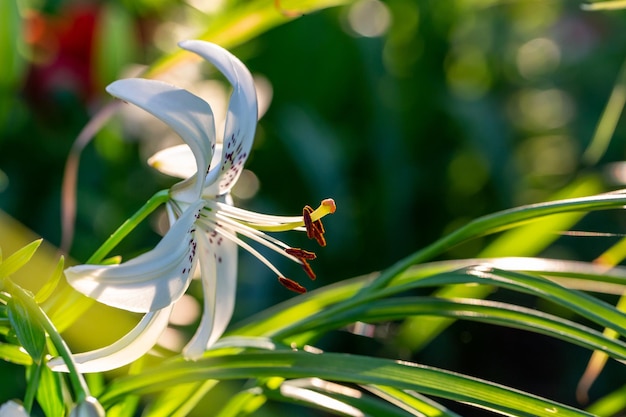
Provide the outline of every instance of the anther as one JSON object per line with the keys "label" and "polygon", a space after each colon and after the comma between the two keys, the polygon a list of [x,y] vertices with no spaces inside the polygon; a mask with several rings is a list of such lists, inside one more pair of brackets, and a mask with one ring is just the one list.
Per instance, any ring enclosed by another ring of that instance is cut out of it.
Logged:
{"label": "anther", "polygon": [[301,258],[301,263],[302,267],[305,272],[309,277],[311,280],[315,280],[316,278],[316,276],[310,265],[306,260],[302,259]]}
{"label": "anther", "polygon": [[303,219],[306,230],[307,236],[310,240],[314,238],[314,231],[313,222],[311,216],[311,212],[312,214],[314,210],[309,206],[307,204],[303,209]]}
{"label": "anther", "polygon": [[281,285],[282,285],[289,290],[297,293],[301,294],[306,292],[306,289],[301,285],[294,281],[290,279],[285,277],[279,276],[278,279]]}
{"label": "anther", "polygon": [[[308,205],[303,208],[303,219],[307,234],[308,239],[315,239],[318,243],[322,247],[326,246],[326,241],[323,235],[325,233],[325,229],[320,219],[313,221],[311,215],[315,211]],[[322,202],[323,206],[326,201],[326,205],[332,210],[331,213],[335,208],[334,201],[331,199],[327,199]]]}
{"label": "anther", "polygon": [[313,252],[308,251],[298,248],[289,248],[285,249],[286,253],[295,257],[301,260],[311,260],[316,259],[316,254]]}

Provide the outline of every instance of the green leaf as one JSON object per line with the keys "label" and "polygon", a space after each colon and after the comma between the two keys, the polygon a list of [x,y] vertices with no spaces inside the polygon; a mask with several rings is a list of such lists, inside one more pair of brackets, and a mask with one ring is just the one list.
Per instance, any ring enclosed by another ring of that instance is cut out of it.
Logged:
{"label": "green leaf", "polygon": [[620,192],[601,194],[587,197],[573,198],[517,207],[488,215],[478,218],[420,250],[399,261],[381,273],[368,287],[363,289],[357,297],[365,297],[370,293],[385,287],[392,280],[411,266],[425,262],[464,242],[480,237],[511,229],[523,225],[538,221],[548,216],[559,214],[580,212],[585,213],[595,211],[622,208],[626,203],[626,192]]}
{"label": "green leaf", "polygon": [[[584,317],[601,325],[615,330],[622,335],[626,335],[626,314],[620,311],[613,306],[582,292],[568,289],[552,281],[534,275],[511,271],[507,271],[492,267],[488,264],[464,268],[455,272],[439,274],[426,278],[417,277],[417,279],[411,280],[410,273],[403,277],[407,279],[406,288],[418,288],[426,286],[434,286],[464,283],[481,284],[486,284],[518,291],[536,296],[553,302],[569,309]],[[405,286],[400,285],[391,291],[396,292]],[[403,280],[398,280],[399,285]]]}
{"label": "green leaf", "polygon": [[259,387],[255,387],[250,389],[240,391],[236,394],[229,398],[227,405],[220,410],[214,417],[239,417],[252,414],[267,402],[267,397],[263,390]]}
{"label": "green leaf", "polygon": [[167,389],[173,385],[213,379],[243,379],[264,377],[303,378],[315,377],[327,380],[367,385],[383,385],[448,399],[472,405],[499,413],[524,417],[591,416],[586,412],[504,386],[464,375],[413,363],[354,355],[328,353],[314,354],[303,351],[247,351],[232,355],[221,355],[217,352],[195,362],[175,361],[159,366],[140,375],[121,378],[113,382],[101,398],[102,404],[112,404],[131,392],[135,394]]}
{"label": "green leaf", "polygon": [[41,373],[36,397],[38,402],[43,410],[46,416],[51,417],[60,416],[64,415],[65,409],[65,403],[63,399],[61,376],[59,373],[54,373],[45,365],[41,365]]}
{"label": "green leaf", "polygon": [[[453,412],[442,405],[437,403],[431,399],[412,391],[404,391],[392,387],[376,386],[368,386],[363,387],[372,393],[386,400],[400,408],[407,410],[414,410],[418,415],[426,417],[460,417],[458,414]],[[411,415],[417,415],[412,412]]]}
{"label": "green leaf", "polygon": [[298,328],[304,332],[314,330],[319,333],[344,326],[357,321],[376,322],[399,320],[413,315],[447,317],[481,322],[526,330],[546,335],[594,350],[601,350],[617,360],[626,361],[626,343],[611,338],[595,330],[562,318],[530,309],[510,304],[484,300],[462,299],[451,300],[428,297],[406,297],[371,301],[341,313],[335,314],[332,321],[312,322],[310,327]]}
{"label": "green leaf", "polygon": [[95,74],[99,85],[105,86],[120,77],[121,70],[136,58],[138,34],[136,32],[134,20],[127,11],[123,7],[116,3],[104,3],[98,18],[97,30],[94,37],[95,65]]}
{"label": "green leaf", "polygon": [[343,385],[323,380],[319,378],[307,378],[303,379],[289,380],[282,384],[276,389],[264,391],[268,399],[277,401],[288,402],[322,410],[339,416],[372,416],[403,417],[414,416],[416,413],[410,413],[406,410],[393,405],[376,397],[365,395],[362,391]]}
{"label": "green leaf", "polygon": [[[192,38],[216,43],[226,48],[231,48],[251,39],[273,28],[297,18],[281,13],[277,8],[275,0],[253,0],[239,3],[236,7],[224,8],[222,12],[214,16],[206,31]],[[348,4],[355,0],[307,0],[293,1],[289,0],[286,5],[282,5],[284,10],[296,10],[303,15],[327,8]],[[144,76],[148,77],[154,77],[189,58],[190,54],[186,51],[179,50],[174,53],[165,56],[154,64]]]}
{"label": "green leaf", "polygon": [[606,417],[618,416],[626,407],[626,384],[616,390],[598,400],[588,407],[589,412],[599,416]]}
{"label": "green leaf", "polygon": [[[323,301],[316,303],[318,297],[302,301],[300,306],[295,306],[279,313],[256,326],[256,332],[270,320],[276,326],[264,334],[278,339],[289,338],[308,331],[311,335],[319,333],[320,329],[326,327],[334,327],[334,323],[341,314],[348,314],[354,308],[364,309],[372,300],[385,298],[403,291],[432,286],[441,286],[455,284],[484,284],[505,288],[530,294],[553,302],[597,323],[602,326],[611,328],[626,336],[626,314],[600,300],[581,292],[565,288],[553,281],[533,275],[497,269],[487,263],[460,269],[456,271],[436,273],[438,266],[411,269],[391,282],[389,286],[366,298],[348,298],[351,292],[347,291],[342,295],[346,298],[330,307]],[[323,300],[333,300],[328,294],[324,294]],[[276,318],[282,318],[286,323],[277,323]],[[310,311],[313,306],[317,311]],[[356,320],[362,320],[357,317],[352,317]],[[345,284],[342,289],[347,290]],[[244,332],[252,329],[243,329]],[[453,266],[458,264],[447,264]]]}
{"label": "green leaf", "polygon": [[0,91],[6,91],[18,87],[25,76],[26,61],[23,55],[25,51],[24,32],[24,20],[19,9],[17,0],[5,0],[0,2],[0,60],[3,64],[2,72],[0,70]]}
{"label": "green leaf", "polygon": [[38,303],[42,303],[49,298],[57,287],[63,274],[64,266],[64,258],[61,256],[57,265],[49,280],[45,283],[35,296],[35,301]]}
{"label": "green leaf", "polygon": [[19,297],[13,297],[9,300],[8,307],[9,319],[19,341],[32,358],[35,363],[39,363],[43,355],[46,341],[45,332],[40,323],[34,320],[25,302]]}
{"label": "green leaf", "polygon": [[137,410],[139,403],[140,398],[135,395],[129,395],[124,398],[124,400],[107,410],[107,417],[130,417],[134,416]]}
{"label": "green leaf", "polygon": [[22,347],[11,344],[4,343],[0,343],[0,358],[2,360],[20,365],[30,365],[34,362],[31,357]]}
{"label": "green leaf", "polygon": [[4,278],[11,275],[18,270],[28,262],[32,257],[42,242],[42,238],[34,241],[15,252],[0,264],[0,279]]}
{"label": "green leaf", "polygon": [[[538,254],[556,240],[560,235],[561,231],[568,230],[586,214],[583,210],[547,216],[507,231],[499,235],[485,248],[480,252],[479,257],[484,258],[492,258],[498,256],[532,256]],[[442,318],[426,318],[420,317],[419,332],[411,332],[410,338],[404,338],[411,350],[417,350],[428,343],[437,335],[447,328],[455,320]],[[570,198],[596,194],[602,190],[603,186],[596,176],[586,176],[574,182],[555,194],[552,199],[559,201]],[[465,285],[444,287],[437,291],[437,296],[451,298],[484,298],[491,293],[492,288],[484,286],[476,286],[470,287]],[[408,319],[402,328],[414,328],[419,324],[412,321],[415,319]]]}
{"label": "green leaf", "polygon": [[158,396],[154,402],[148,405],[147,409],[142,414],[143,417],[158,417],[185,416],[191,411],[206,394],[206,393],[219,382],[214,380],[209,381],[197,382],[174,386]]}

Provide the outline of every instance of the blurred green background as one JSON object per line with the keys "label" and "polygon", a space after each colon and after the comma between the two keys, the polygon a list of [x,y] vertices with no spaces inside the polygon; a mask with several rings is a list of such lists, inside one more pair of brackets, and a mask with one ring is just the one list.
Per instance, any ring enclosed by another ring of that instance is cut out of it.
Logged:
{"label": "blurred green background", "polygon": [[[329,196],[335,199],[339,211],[326,219],[328,247],[317,250],[317,281],[309,284],[298,266],[273,258],[285,273],[312,288],[381,269],[477,216],[523,204],[543,201],[580,180],[591,193],[614,187],[620,178],[612,163],[623,161],[625,125],[608,126],[606,137],[613,139],[608,146],[588,149],[626,57],[625,11],[599,12],[582,11],[578,1],[544,0],[359,0],[302,16],[229,46],[272,93],[271,104],[260,122],[246,177],[247,189],[238,190],[237,203],[243,207],[274,214],[295,214]],[[202,33],[230,11],[243,9],[246,1],[193,0],[87,1],[53,0],[0,0],[0,208],[56,246],[61,243],[60,192],[65,162],[75,137],[95,113],[110,100],[103,90],[107,83],[174,51],[176,42]],[[377,326],[374,338],[339,331],[319,343],[325,349],[410,359],[496,381],[571,404],[589,352],[545,337],[472,323],[458,323],[423,350],[411,352],[410,345],[394,337],[397,325]],[[141,124],[158,126],[151,120],[113,118],[83,152],[79,171],[76,234],[70,255],[83,262],[111,232],[158,190],[175,182],[151,170],[145,161],[156,140],[154,131],[144,131]],[[292,296],[277,283],[274,274],[249,255],[241,253],[239,297],[234,322]],[[591,261],[620,237],[562,237],[544,255]],[[115,252],[128,258],[149,248],[160,238],[154,231],[157,215],[127,238]],[[626,230],[623,216],[614,213],[588,218],[577,229],[620,234]],[[609,366],[591,390],[592,400],[624,384],[623,370]],[[451,251],[449,257],[475,257],[490,241],[480,240]],[[292,246],[313,247],[304,237],[294,234],[283,237]],[[299,9],[296,1],[279,3],[288,14]],[[0,392],[0,402],[17,394]],[[591,188],[589,177],[600,180]],[[486,415],[474,410],[465,415]]]}

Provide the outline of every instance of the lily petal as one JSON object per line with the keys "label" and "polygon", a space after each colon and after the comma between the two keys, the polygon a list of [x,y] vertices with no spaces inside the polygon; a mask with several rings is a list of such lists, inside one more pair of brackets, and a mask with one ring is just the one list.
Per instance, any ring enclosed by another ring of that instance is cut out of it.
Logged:
{"label": "lily petal", "polygon": [[[78,372],[83,373],[103,372],[126,365],[138,359],[151,350],[160,336],[167,327],[173,306],[169,306],[160,310],[146,314],[138,324],[127,334],[109,346],[91,351],[73,355],[73,359],[76,365]],[[48,365],[53,371],[64,372],[70,372],[62,358],[57,357],[49,360]]]}
{"label": "lily petal", "polygon": [[190,148],[195,156],[196,166],[196,178],[192,180],[194,193],[190,198],[196,198],[200,195],[204,181],[215,146],[215,122],[211,108],[204,100],[185,90],[157,80],[141,79],[124,79],[113,82],[106,89],[111,95],[136,105],[152,114],[167,124],[176,132]]}
{"label": "lily petal", "polygon": [[[195,156],[187,144],[182,144],[166,148],[156,153],[148,159],[148,164],[162,173],[174,177],[185,179],[194,176],[197,171],[195,164]],[[217,143],[209,166],[214,166],[220,162],[222,145]]]}
{"label": "lily petal", "polygon": [[65,272],[68,283],[79,292],[100,302],[118,308],[135,312],[147,312],[161,309],[177,301],[185,293],[191,278],[190,273],[194,264],[196,254],[195,227],[194,223],[204,202],[198,201],[187,209],[172,226],[155,248],[131,260],[118,265],[81,265],[68,268]]}
{"label": "lily petal", "polygon": [[234,185],[243,170],[243,166],[251,148],[254,138],[258,116],[257,95],[252,75],[242,62],[228,51],[217,45],[202,41],[190,40],[179,43],[181,48],[194,52],[213,64],[220,70],[233,86],[234,90],[231,96],[225,124],[222,161],[220,165],[212,168],[206,180],[207,187],[204,193],[206,195],[221,195],[227,193]]}
{"label": "lily petal", "polygon": [[224,238],[218,234],[212,234],[198,233],[198,240],[199,260],[202,280],[204,301],[204,309],[200,324],[194,336],[183,350],[183,356],[192,359],[198,359],[205,351],[209,347],[215,343],[224,332],[232,316],[235,304],[237,273],[237,245],[232,241]]}

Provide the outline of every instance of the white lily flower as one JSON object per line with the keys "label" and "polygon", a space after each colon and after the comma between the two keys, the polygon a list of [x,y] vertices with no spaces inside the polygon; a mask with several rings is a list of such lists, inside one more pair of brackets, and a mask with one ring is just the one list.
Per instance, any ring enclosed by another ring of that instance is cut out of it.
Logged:
{"label": "white lily flower", "polygon": [[[66,269],[67,281],[78,291],[102,303],[130,311],[147,313],[140,323],[128,334],[110,346],[90,352],[73,355],[79,372],[99,372],[128,364],[149,351],[165,328],[174,303],[182,296],[188,287],[195,268],[199,264],[204,300],[204,309],[198,329],[183,351],[186,358],[196,359],[223,334],[232,316],[235,300],[238,245],[250,252],[276,273],[281,284],[293,291],[304,292],[304,287],[286,277],[242,237],[268,247],[300,264],[312,280],[315,276],[307,261],[316,258],[314,253],[292,247],[265,233],[292,230],[306,231],[308,236],[324,246],[324,231],[320,218],[336,210],[333,200],[324,200],[316,210],[306,205],[301,216],[281,217],[250,212],[233,206],[230,191],[240,175],[252,145],[257,121],[257,98],[252,76],[242,62],[220,46],[201,41],[185,41],[179,46],[201,56],[216,66],[233,86],[222,138],[216,138],[215,123],[210,106],[203,100],[187,91],[159,81],[143,79],[125,79],[114,82],[106,88],[112,95],[147,111],[169,125],[186,144],[161,151],[149,160],[151,165],[164,173],[184,179],[170,189],[170,199],[166,205],[171,227],[154,249],[120,265],[80,265]],[[59,357],[48,362],[55,371],[68,371]]]}

